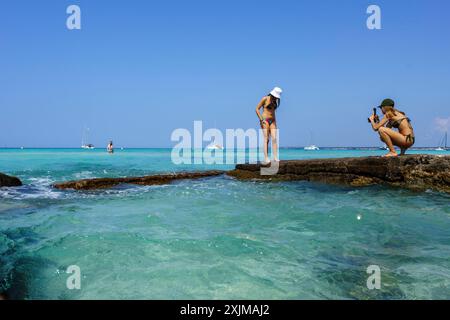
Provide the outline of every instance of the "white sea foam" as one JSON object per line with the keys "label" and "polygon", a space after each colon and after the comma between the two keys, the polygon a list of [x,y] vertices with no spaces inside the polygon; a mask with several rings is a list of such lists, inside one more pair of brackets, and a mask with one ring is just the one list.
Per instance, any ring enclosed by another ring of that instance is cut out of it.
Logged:
{"label": "white sea foam", "polygon": [[31,178],[28,180],[32,182],[32,185],[39,186],[48,186],[55,182],[49,177],[42,177],[38,178]]}
{"label": "white sea foam", "polygon": [[93,173],[94,172],[88,171],[82,171],[80,172],[79,172],[74,175],[76,179],[83,179],[94,178]]}
{"label": "white sea foam", "polygon": [[[29,178],[27,183],[20,187],[8,188],[4,188],[0,189],[0,198],[16,200],[35,199],[52,199],[77,198],[86,199],[101,198],[102,196],[111,197],[126,197],[130,196],[133,197],[137,196],[160,189],[170,187],[170,185],[142,186],[126,185],[116,188],[84,192],[63,191],[54,189],[53,185],[56,181],[48,177],[40,177],[36,178]],[[86,176],[91,173],[85,172],[80,173],[80,176]]]}
{"label": "white sea foam", "polygon": [[38,178],[29,178],[30,183],[19,187],[9,188],[4,188],[0,189],[0,197],[8,199],[22,200],[25,199],[55,199],[60,198],[61,194],[60,192],[56,191],[51,187],[54,182],[51,178],[47,177],[42,177]]}

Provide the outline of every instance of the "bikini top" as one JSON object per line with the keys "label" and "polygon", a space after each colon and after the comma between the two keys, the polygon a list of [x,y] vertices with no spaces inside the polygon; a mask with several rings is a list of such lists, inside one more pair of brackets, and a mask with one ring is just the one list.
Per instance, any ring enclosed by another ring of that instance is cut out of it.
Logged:
{"label": "bikini top", "polygon": [[275,110],[278,106],[276,102],[271,103],[273,102],[270,103],[266,106],[264,107],[270,110]]}
{"label": "bikini top", "polygon": [[410,125],[411,121],[409,118],[405,117],[394,121],[390,120],[389,119],[388,126],[390,127],[398,129],[400,126],[403,120],[407,120]]}

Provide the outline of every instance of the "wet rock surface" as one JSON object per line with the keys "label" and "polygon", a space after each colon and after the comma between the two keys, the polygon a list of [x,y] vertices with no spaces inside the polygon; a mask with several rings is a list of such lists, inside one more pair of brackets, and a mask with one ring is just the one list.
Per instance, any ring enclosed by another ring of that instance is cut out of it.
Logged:
{"label": "wet rock surface", "polygon": [[0,187],[12,187],[21,186],[22,184],[22,182],[16,177],[9,176],[5,174],[1,173],[0,174]]}

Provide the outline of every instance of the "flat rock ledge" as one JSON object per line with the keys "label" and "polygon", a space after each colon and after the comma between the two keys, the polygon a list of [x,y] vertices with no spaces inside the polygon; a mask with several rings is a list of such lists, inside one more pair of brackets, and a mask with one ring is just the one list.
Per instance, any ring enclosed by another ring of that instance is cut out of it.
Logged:
{"label": "flat rock ledge", "polygon": [[118,185],[123,184],[148,185],[159,185],[168,184],[175,180],[194,179],[198,179],[207,177],[216,176],[224,174],[224,171],[212,170],[214,171],[192,172],[186,172],[170,174],[156,175],[137,177],[111,178],[105,178],[85,179],[76,181],[72,181],[54,184],[54,187],[58,189],[90,190],[111,188]]}
{"label": "flat rock ledge", "polygon": [[22,183],[20,179],[19,178],[6,175],[7,174],[0,173],[0,187],[13,187],[22,186]]}
{"label": "flat rock ledge", "polygon": [[239,164],[235,169],[226,173],[231,176],[241,180],[255,180],[287,181],[302,180],[336,184],[342,184],[354,186],[365,186],[377,184],[385,184],[419,190],[430,189],[450,193],[450,156],[420,155],[407,155],[394,158],[372,157],[345,158],[280,161],[277,175],[260,175],[260,169],[265,165],[257,164]]}

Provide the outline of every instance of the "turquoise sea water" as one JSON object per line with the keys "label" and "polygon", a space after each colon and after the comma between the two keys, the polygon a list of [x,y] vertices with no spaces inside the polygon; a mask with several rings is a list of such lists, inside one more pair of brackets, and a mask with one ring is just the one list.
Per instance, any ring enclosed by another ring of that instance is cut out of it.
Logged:
{"label": "turquoise sea water", "polygon": [[[165,186],[122,186],[109,190],[84,192],[58,191],[51,188],[53,182],[95,177],[142,175],[183,170],[230,169],[234,166],[190,165],[176,166],[170,160],[170,149],[141,149],[119,150],[112,156],[101,150],[54,149],[1,149],[0,154],[0,172],[18,176],[26,184],[21,188],[0,188],[0,292],[5,291],[10,298],[31,299],[363,299],[450,299],[450,196],[432,191],[416,192],[401,189],[376,187],[356,188],[301,182],[266,183],[258,182],[242,182],[223,176],[191,181],[181,181]],[[381,155],[382,151],[343,151],[325,150],[310,152],[297,149],[282,149],[281,159],[294,159]],[[368,265],[378,265],[381,270],[381,290],[369,290],[366,285]],[[66,268],[75,264],[81,268],[81,290],[68,290]]]}

